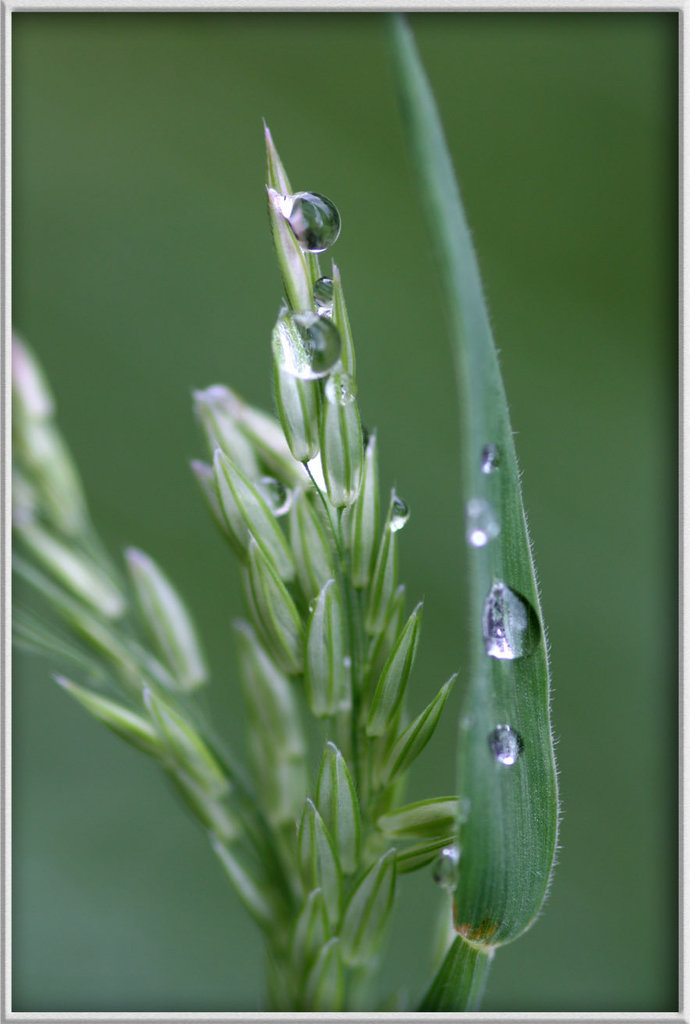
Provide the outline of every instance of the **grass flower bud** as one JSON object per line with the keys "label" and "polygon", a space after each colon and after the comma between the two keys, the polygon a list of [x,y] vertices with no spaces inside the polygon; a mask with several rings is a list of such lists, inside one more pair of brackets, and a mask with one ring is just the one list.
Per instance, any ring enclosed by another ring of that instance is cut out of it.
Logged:
{"label": "grass flower bud", "polygon": [[343,370],[353,378],[355,378],[355,355],[352,334],[348,315],[345,303],[339,268],[333,263],[333,311],[332,315],[333,321],[340,333],[342,347],[340,359]]}
{"label": "grass flower bud", "polygon": [[180,769],[185,772],[201,786],[206,794],[215,798],[223,796],[229,789],[229,782],[222,768],[197,731],[182,715],[169,704],[147,688],[144,692],[144,699],[160,739],[164,743],[176,769]]}
{"label": "grass flower bud", "polygon": [[54,400],[42,370],[36,358],[28,347],[14,332],[12,338],[12,391],[14,416],[30,420],[44,420],[53,417],[55,409]]}
{"label": "grass flower bud", "polygon": [[361,825],[359,806],[353,782],[345,760],[338,748],[332,742],[328,742],[322,760],[317,783],[316,803],[320,813],[333,839],[341,868],[344,874],[352,874],[357,868]]}
{"label": "grass flower bud", "polygon": [[393,721],[404,697],[405,690],[416,653],[421,623],[422,604],[420,603],[413,611],[398,639],[385,665],[373,696],[366,727],[367,735],[371,737],[381,736]]}
{"label": "grass flower bud", "polygon": [[384,832],[395,837],[421,840],[432,839],[450,838],[454,835],[461,802],[455,797],[428,799],[404,806],[392,813],[380,817],[377,822],[378,827]]}
{"label": "grass flower bud", "polygon": [[221,450],[217,448],[214,458],[214,465],[219,501],[232,539],[242,553],[246,553],[251,537],[255,540],[266,556],[272,562],[281,578],[288,581],[294,578],[294,561],[284,535],[264,497],[260,492]]}
{"label": "grass flower bud", "polygon": [[125,598],[113,581],[89,557],[58,540],[37,524],[25,524],[15,528],[24,545],[55,579],[97,612],[107,618],[118,618],[124,613],[126,606]]}
{"label": "grass flower bud", "polygon": [[393,490],[387,517],[379,546],[372,576],[365,628],[370,635],[376,636],[384,629],[388,616],[390,604],[396,589],[398,567],[397,544],[397,530],[393,528],[396,503],[396,496]]}
{"label": "grass flower bud", "polygon": [[310,270],[307,259],[283,213],[283,195],[267,185],[269,217],[273,235],[274,244],[288,302],[292,310],[305,310],[311,308],[312,299]]}
{"label": "grass flower bud", "polygon": [[301,466],[296,465],[280,423],[276,418],[244,401],[236,392],[226,387],[225,391],[228,408],[235,422],[248,439],[263,465],[287,486],[293,487],[303,482],[304,474]]}
{"label": "grass flower bud", "polygon": [[340,868],[330,835],[313,801],[307,798],[298,831],[298,848],[300,867],[304,881],[309,889],[320,887],[322,890],[328,918],[333,929],[339,921],[342,895],[342,878]]}
{"label": "grass flower bud", "polygon": [[183,771],[175,771],[167,773],[176,791],[193,815],[197,818],[204,828],[224,843],[228,844],[238,840],[242,834],[242,827],[240,822],[224,802],[210,797],[204,788]]}
{"label": "grass flower bud", "polygon": [[307,978],[305,986],[305,997],[306,1003],[312,1011],[331,1011],[342,1006],[344,995],[344,972],[339,937],[334,937],[323,946]]}
{"label": "grass flower bud", "polygon": [[365,966],[377,953],[393,902],[396,878],[396,861],[395,850],[391,849],[370,867],[353,892],[346,906],[340,931],[344,963],[351,967]]}
{"label": "grass flower bud", "polygon": [[455,673],[422,712],[405,730],[398,739],[379,771],[374,772],[375,784],[385,786],[406,770],[420,754],[432,736],[457,675]]}
{"label": "grass flower bud", "polygon": [[289,515],[289,534],[290,544],[295,560],[297,576],[303,593],[308,602],[316,595],[329,580],[336,576],[331,547],[328,542],[326,532],[306,492],[301,490],[295,494]]}
{"label": "grass flower bud", "polygon": [[211,454],[219,447],[249,479],[254,479],[260,475],[260,470],[256,455],[250,441],[240,428],[233,414],[234,404],[229,389],[221,385],[215,385],[193,393],[195,414],[202,428]]}
{"label": "grass flower bud", "polygon": [[104,697],[61,676],[55,675],[55,681],[73,697],[93,716],[134,747],[152,756],[160,757],[162,750],[158,735],[148,720],[119,703]]}
{"label": "grass flower bud", "polygon": [[190,615],[178,593],[157,564],[146,553],[130,547],[126,552],[126,559],[142,618],[159,652],[170,669],[177,684],[183,690],[191,690],[205,682],[208,674],[198,635]]}
{"label": "grass flower bud", "polygon": [[272,932],[275,927],[275,905],[270,891],[255,877],[229,848],[217,837],[211,834],[211,844],[244,907],[261,927],[267,931]]}
{"label": "grass flower bud", "polygon": [[303,632],[301,620],[293,601],[274,566],[261,549],[256,541],[252,538],[249,545],[248,556],[249,582],[253,604],[271,653],[281,667],[289,674],[298,674],[303,668]]}
{"label": "grass flower bud", "polygon": [[320,442],[318,429],[320,400],[317,383],[312,380],[303,380],[281,369],[274,360],[274,383],[276,404],[283,430],[293,457],[299,462],[307,462],[319,452]]}
{"label": "grass flower bud", "polygon": [[311,965],[327,941],[329,933],[328,918],[321,888],[316,888],[309,893],[296,920],[291,941],[291,959],[294,970],[300,974]]}
{"label": "grass flower bud", "polygon": [[371,574],[373,557],[379,526],[379,505],[378,462],[376,440],[376,436],[373,432],[369,437],[364,452],[364,462],[359,493],[351,509],[350,532],[350,541],[352,568],[352,579],[355,586],[360,588],[368,585]]}
{"label": "grass flower bud", "polygon": [[362,474],[363,456],[362,428],[355,398],[355,381],[345,373],[337,371],[328,378],[324,388],[326,399],[324,404],[321,429],[321,455],[329,499],[334,507],[343,508],[351,505],[359,493]]}
{"label": "grass flower bud", "polygon": [[322,589],[316,601],[309,621],[306,646],[305,684],[310,708],[316,717],[327,717],[349,704],[349,674],[345,664],[345,632],[344,613],[339,589],[335,581],[331,578]]}

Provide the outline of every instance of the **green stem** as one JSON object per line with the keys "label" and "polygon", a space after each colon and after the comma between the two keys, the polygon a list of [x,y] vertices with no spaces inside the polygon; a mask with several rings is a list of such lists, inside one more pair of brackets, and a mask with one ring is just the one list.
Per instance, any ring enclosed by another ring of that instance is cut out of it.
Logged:
{"label": "green stem", "polygon": [[440,968],[419,1007],[419,1012],[454,1012],[473,1011],[479,1008],[493,954],[493,949],[472,945],[458,935],[451,945]]}

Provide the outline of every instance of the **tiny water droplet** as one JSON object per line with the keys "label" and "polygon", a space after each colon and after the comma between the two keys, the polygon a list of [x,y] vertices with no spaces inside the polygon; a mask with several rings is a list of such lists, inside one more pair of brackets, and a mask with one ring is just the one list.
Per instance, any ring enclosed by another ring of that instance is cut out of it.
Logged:
{"label": "tiny water droplet", "polygon": [[403,500],[396,495],[393,496],[392,504],[389,527],[392,532],[397,532],[403,528],[409,519],[410,513],[408,506]]}
{"label": "tiny water droplet", "polygon": [[466,511],[466,539],[471,546],[477,548],[482,547],[500,534],[500,525],[493,508],[489,502],[481,498],[472,498],[467,502]]}
{"label": "tiny water droplet", "polygon": [[499,660],[513,660],[529,654],[537,645],[540,635],[539,621],[529,602],[502,582],[496,582],[492,586],[484,603],[482,615],[482,629],[486,654]]}
{"label": "tiny water droplet", "polygon": [[463,796],[458,799],[458,820],[461,825],[467,822],[469,818],[471,809],[471,802],[469,797]]}
{"label": "tiny water droplet", "polygon": [[500,465],[500,452],[498,447],[494,444],[488,444],[482,449],[481,458],[481,472],[486,475],[493,473]]}
{"label": "tiny water droplet", "polygon": [[457,881],[458,867],[460,856],[458,848],[454,845],[443,848],[435,862],[433,868],[433,878],[436,883],[449,892],[454,892],[457,887]]}
{"label": "tiny water droplet", "polygon": [[508,725],[498,725],[488,737],[489,748],[495,760],[504,765],[511,766],[516,763],[523,749],[523,743],[519,734]]}
{"label": "tiny water droplet", "polygon": [[352,376],[343,371],[334,373],[329,376],[325,384],[324,392],[329,404],[344,406],[349,405],[356,399],[357,389],[356,383]]}
{"label": "tiny water droplet", "polygon": [[341,342],[338,330],[327,318],[323,318],[311,311],[288,313],[279,318],[273,330],[272,342],[274,356],[279,367],[290,375],[307,380],[314,380],[327,376],[340,358]]}
{"label": "tiny water droplet", "polygon": [[287,488],[282,482],[272,477],[266,476],[260,478],[256,483],[257,488],[273,513],[277,518],[286,515],[290,508],[292,503],[292,491]]}
{"label": "tiny water droplet", "polygon": [[283,197],[281,201],[281,209],[301,247],[307,251],[315,253],[323,252],[335,243],[340,233],[341,225],[340,214],[334,203],[322,194],[311,192],[299,192],[292,195]]}
{"label": "tiny water droplet", "polygon": [[334,290],[333,279],[326,277],[321,277],[315,283],[313,287],[313,297],[317,312],[321,315],[331,315],[333,308]]}
{"label": "tiny water droplet", "polygon": [[346,655],[343,659],[343,664],[345,668],[348,672],[351,668],[352,663],[350,655]]}

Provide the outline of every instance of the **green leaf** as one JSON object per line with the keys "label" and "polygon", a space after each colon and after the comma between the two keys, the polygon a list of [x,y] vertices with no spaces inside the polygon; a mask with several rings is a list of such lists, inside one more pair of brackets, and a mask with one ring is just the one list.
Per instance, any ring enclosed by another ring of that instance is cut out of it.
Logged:
{"label": "green leaf", "polygon": [[[554,755],[549,717],[549,675],[539,596],[523,504],[512,428],[473,245],[435,103],[408,27],[398,16],[391,18],[397,78],[406,126],[442,277],[450,318],[461,422],[462,482],[465,502],[480,501],[493,519],[493,528],[477,536],[469,523],[466,574],[467,689],[464,701],[459,756],[459,793],[471,802],[470,818],[458,827],[463,862],[455,899],[455,925],[460,934],[475,942],[496,945],[515,939],[533,923],[544,901],[552,869],[557,836],[558,803]],[[515,757],[501,758],[495,730],[506,725],[513,731]]]}
{"label": "green leaf", "polygon": [[359,807],[354,785],[345,760],[335,744],[329,741],[326,746],[318,777],[316,801],[320,813],[333,839],[341,868],[344,874],[351,874],[356,870],[358,858],[361,824]]}
{"label": "green leaf", "polygon": [[368,585],[372,570],[373,557],[379,525],[379,504],[378,463],[375,432],[369,436],[365,450],[360,491],[352,508],[350,541],[351,551],[352,579],[354,586],[360,588]]}
{"label": "green leaf", "polygon": [[345,630],[344,615],[339,588],[335,580],[329,580],[322,589],[315,603],[310,619],[307,633],[305,682],[309,704],[313,714],[318,717],[330,716],[349,703],[349,675],[345,665]]}
{"label": "green leaf", "polygon": [[256,541],[252,537],[249,547],[249,580],[253,601],[265,635],[270,645],[270,652],[276,659],[279,665],[289,674],[297,674],[302,671],[303,657],[303,646],[302,623],[293,601],[273,565],[262,551]]}
{"label": "green leaf", "polygon": [[207,678],[207,668],[196,629],[190,615],[178,593],[157,564],[146,553],[130,547],[126,552],[126,559],[134,587],[141,615],[153,638],[160,653],[169,666],[178,685],[184,690],[191,690],[202,684]]}
{"label": "green leaf", "polygon": [[422,712],[405,730],[397,740],[390,754],[379,771],[375,773],[375,785],[385,786],[408,768],[420,754],[432,736],[457,675],[455,673],[442,688],[431,702]]}
{"label": "green leaf", "polygon": [[298,846],[301,872],[306,885],[309,889],[321,887],[331,927],[335,928],[339,920],[342,896],[342,876],[332,840],[322,818],[312,800],[307,799],[300,823],[298,834]]}
{"label": "green leaf", "polygon": [[430,839],[452,836],[456,825],[460,801],[453,797],[446,798],[433,798],[413,803],[400,808],[392,813],[379,817],[377,824],[382,831],[399,838]]}
{"label": "green leaf", "polygon": [[343,960],[349,966],[364,966],[377,953],[393,902],[396,876],[395,867],[395,850],[391,849],[370,867],[353,892],[346,907],[340,932],[341,936]]}
{"label": "green leaf", "polygon": [[268,560],[272,563],[281,579],[288,582],[294,578],[295,570],[293,558],[285,537],[274,515],[260,492],[221,450],[217,449],[213,458],[219,499],[228,527],[241,550],[247,550],[250,538],[254,539]]}
{"label": "green leaf", "polygon": [[289,537],[296,564],[297,575],[303,594],[308,602],[319,593],[329,580],[336,577],[331,545],[329,545],[326,533],[305,491],[300,490],[295,494],[289,513]]}
{"label": "green leaf", "polygon": [[158,735],[148,720],[117,702],[94,693],[86,688],[80,686],[61,676],[55,675],[55,681],[82,705],[87,711],[128,743],[151,756],[161,757],[162,749]]}
{"label": "green leaf", "polygon": [[473,1011],[479,1008],[485,985],[489,966],[493,956],[493,949],[482,949],[471,945],[458,936],[451,945],[429,989],[419,1007],[419,1012],[452,1012]]}
{"label": "green leaf", "polygon": [[366,727],[367,735],[371,737],[381,736],[393,722],[397,711],[404,697],[405,690],[416,654],[421,623],[422,603],[419,603],[410,616],[396,643],[385,665],[373,696]]}

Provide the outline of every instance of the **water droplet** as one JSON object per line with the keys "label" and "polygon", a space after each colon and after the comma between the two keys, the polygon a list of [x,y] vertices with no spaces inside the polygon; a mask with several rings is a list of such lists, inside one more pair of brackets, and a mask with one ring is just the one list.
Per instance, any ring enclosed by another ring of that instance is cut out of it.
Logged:
{"label": "water droplet", "polygon": [[312,311],[287,313],[278,320],[273,330],[272,344],[274,356],[279,367],[286,372],[301,379],[312,380],[327,376],[338,361],[341,349],[341,340],[338,330],[328,319],[320,317]]}
{"label": "water droplet", "polygon": [[488,444],[482,449],[481,460],[481,472],[487,475],[495,471],[500,466],[500,453],[498,447],[494,444]]}
{"label": "water droplet", "polygon": [[538,643],[540,635],[539,621],[529,602],[502,582],[496,582],[492,586],[484,603],[482,615],[482,629],[486,653],[492,657],[503,660],[513,660],[529,654]]}
{"label": "water droplet", "polygon": [[256,481],[256,486],[271,510],[275,517],[280,517],[286,515],[290,508],[292,503],[292,491],[287,488],[282,482],[269,476],[265,476]]}
{"label": "water droplet", "polygon": [[298,192],[293,195],[283,197],[281,201],[281,209],[301,247],[310,252],[319,253],[324,251],[334,244],[340,234],[341,222],[338,209],[326,196],[312,192]]}
{"label": "water droplet", "polygon": [[343,371],[334,373],[326,381],[324,390],[326,398],[330,404],[345,406],[349,405],[355,400],[357,392],[356,382],[350,375]]}
{"label": "water droplet", "polygon": [[503,724],[496,727],[488,738],[489,748],[494,758],[500,763],[510,767],[516,763],[523,749],[523,743],[519,734],[508,725]]}
{"label": "water droplet", "polygon": [[343,664],[346,670],[350,670],[352,665],[352,661],[350,655],[346,655],[343,659]]}
{"label": "water droplet", "polygon": [[389,527],[392,532],[396,532],[402,529],[408,521],[410,514],[407,504],[400,498],[394,494],[392,504]]}
{"label": "water droplet", "polygon": [[489,541],[497,537],[500,533],[500,525],[493,508],[489,502],[481,498],[472,498],[467,502],[466,511],[466,537],[469,544],[473,547],[477,548],[485,546]]}
{"label": "water droplet", "polygon": [[458,799],[458,821],[461,825],[468,821],[471,809],[471,802],[469,797],[463,796]]}
{"label": "water droplet", "polygon": [[454,892],[457,887],[457,882],[458,866],[460,858],[459,849],[455,846],[449,846],[442,849],[433,866],[433,879],[443,888],[449,892]]}
{"label": "water droplet", "polygon": [[327,277],[321,277],[315,283],[313,289],[313,297],[317,312],[321,315],[331,315],[333,308],[334,288],[332,279]]}

